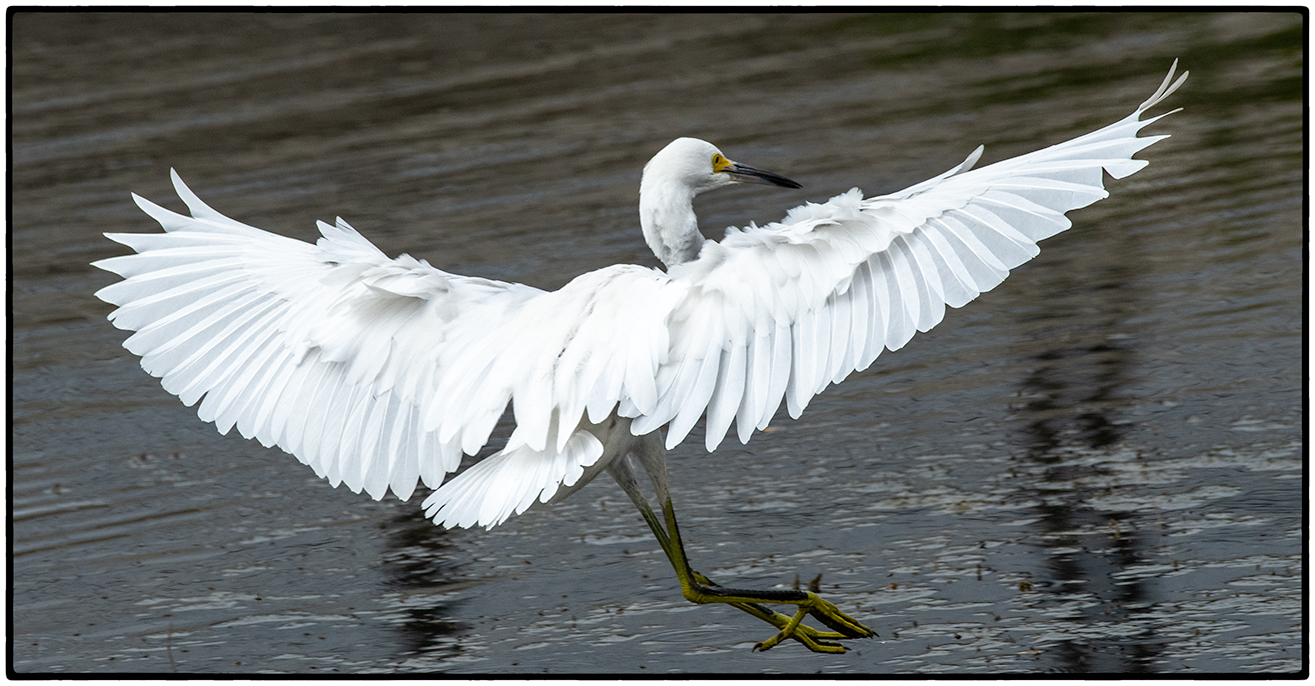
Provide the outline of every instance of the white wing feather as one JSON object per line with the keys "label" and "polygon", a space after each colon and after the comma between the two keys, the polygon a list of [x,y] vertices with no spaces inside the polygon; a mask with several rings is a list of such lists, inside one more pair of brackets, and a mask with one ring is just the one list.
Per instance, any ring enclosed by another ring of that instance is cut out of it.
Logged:
{"label": "white wing feather", "polygon": [[[1001,282],[1010,270],[1037,254],[1036,242],[1070,227],[1064,213],[1106,197],[1102,173],[1122,178],[1147,164],[1130,156],[1165,136],[1137,137],[1142,113],[1178,88],[1172,70],[1154,96],[1120,122],[1068,142],[972,171],[981,149],[947,173],[894,194],[864,200],[858,190],[791,210],[781,223],[729,231],[723,242],[708,241],[697,259],[664,272],[624,264],[584,274],[556,292],[446,273],[406,255],[391,260],[340,219],[335,227],[320,222],[322,237],[314,246],[238,223],[207,207],[173,174],[174,186],[192,213],[190,219],[133,196],[166,234],[106,234],[139,253],[94,263],[125,278],[96,294],[119,308],[109,316],[117,327],[137,331],[124,344],[163,385],[219,428],[283,448],[330,480],[380,499],[389,487],[405,500],[420,480],[436,491],[424,502],[428,515],[449,526],[495,525],[513,514],[581,487],[610,459],[597,426],[616,412],[636,437],[667,427],[667,448],[680,444],[700,417],[707,417],[706,448],[715,449],[734,420],[741,442],[767,426],[783,399],[796,418],[815,394],[941,322],[945,306],[959,307]],[[510,401],[517,426],[503,450],[441,486],[444,476],[481,449]]]}

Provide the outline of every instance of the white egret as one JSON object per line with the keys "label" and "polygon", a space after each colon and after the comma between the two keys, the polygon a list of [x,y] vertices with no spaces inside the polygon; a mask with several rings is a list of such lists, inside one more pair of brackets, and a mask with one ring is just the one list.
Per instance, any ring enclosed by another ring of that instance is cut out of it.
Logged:
{"label": "white egret", "polygon": [[[733,423],[741,443],[766,427],[783,400],[796,418],[814,395],[940,322],[946,305],[958,308],[1001,282],[1012,269],[1038,254],[1037,242],[1071,226],[1064,213],[1106,197],[1102,173],[1122,179],[1148,164],[1131,156],[1166,135],[1139,137],[1143,113],[1180,87],[1187,74],[1173,81],[1176,62],[1158,90],[1131,115],[1103,129],[1045,149],[971,171],[983,148],[946,173],[897,193],[865,199],[858,189],[791,210],[780,223],[729,230],[721,242],[703,239],[691,203],[700,192],[742,181],[796,187],[789,179],[732,162],[710,143],[685,137],[666,146],[645,166],[639,192],[643,236],[667,270],[620,264],[581,275],[557,291],[447,273],[407,255],[391,260],[342,220],[318,226],[323,236],[313,245],[240,224],[205,205],[173,172],[174,186],[191,213],[190,218],[132,196],[166,233],[106,235],[137,252],[93,263],[124,278],[95,295],[119,307],[108,316],[118,328],[137,331],[123,343],[148,372],[223,433],[236,426],[242,436],[284,449],[331,482],[381,499],[388,489],[406,501],[420,481],[434,490],[423,503],[428,518],[447,527],[494,526],[535,504],[559,501],[607,469],[633,500],[674,567],[686,599],[732,604],[779,629],[760,650],[792,638],[814,651],[845,652],[840,640],[874,633],[810,590],[727,590],[693,570],[686,559],[668,488],[665,456],[706,415],[705,448],[715,450]],[[478,453],[510,402],[516,426],[503,449],[444,483],[465,455]],[[638,480],[645,472],[663,512],[656,514]],[[800,623],[807,613],[831,630],[825,631]],[[778,613],[764,604],[795,605],[793,614]]]}

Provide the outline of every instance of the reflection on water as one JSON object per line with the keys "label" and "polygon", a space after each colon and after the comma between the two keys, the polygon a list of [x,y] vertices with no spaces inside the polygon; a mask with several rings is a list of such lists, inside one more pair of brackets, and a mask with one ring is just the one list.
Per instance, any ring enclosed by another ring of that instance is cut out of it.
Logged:
{"label": "reflection on water", "polygon": [[[1088,455],[1110,451],[1123,432],[1107,405],[1118,397],[1124,376],[1132,365],[1133,351],[1107,339],[1112,332],[1108,319],[1092,322],[1086,334],[1107,340],[1076,349],[1052,349],[1035,356],[1037,370],[1023,380],[1026,413],[1036,417],[1026,425],[1032,440],[1026,457],[1041,467],[1042,480],[1035,492],[1042,544],[1054,551],[1047,556],[1051,582],[1037,585],[1038,591],[1056,593],[1058,603],[1069,602],[1076,593],[1087,597],[1079,622],[1088,626],[1136,626],[1136,605],[1146,597],[1141,580],[1119,585],[1110,574],[1144,562],[1140,533],[1147,524],[1134,513],[1106,511],[1091,507],[1087,502],[1089,488],[1072,488],[1073,482],[1099,482],[1109,475],[1103,464],[1073,460],[1075,452]],[[1157,637],[1151,625],[1138,632],[1101,634],[1064,640],[1057,648],[1057,660],[1066,671],[1085,673],[1142,673],[1155,671],[1153,665],[1167,641]],[[1122,301],[1118,293],[1110,301]]]}
{"label": "reflection on water", "polygon": [[[13,667],[21,673],[758,673],[1291,672],[1302,664],[1302,263],[1303,27],[1298,13],[687,15],[18,13],[12,29]],[[1150,168],[1109,184],[1111,199],[1073,214],[1075,224],[996,290],[815,400],[798,422],[777,416],[772,432],[704,454],[697,433],[670,457],[677,504],[695,563],[720,583],[767,588],[822,574],[822,591],[882,634],[845,656],[809,656],[793,645],[753,654],[764,626],[730,608],[692,607],[682,599],[669,566],[622,492],[601,480],[556,507],[532,510],[491,531],[443,531],[424,521],[418,502],[376,501],[325,485],[287,455],[212,430],[142,373],[92,293],[114,279],[87,264],[120,252],[101,232],[153,230],[126,195],[131,190],[178,209],[166,181],[171,165],[214,207],[245,222],[308,240],[315,220],[343,216],[390,254],[409,253],[452,271],[557,288],[579,273],[617,262],[656,265],[638,230],[634,205],[643,162],[676,135],[704,136],[733,156],[802,181],[801,192],[740,188],[699,198],[704,233],[779,218],[788,207],[858,187],[875,195],[939,174],[986,142],[986,163],[1067,139],[1124,116],[1153,90],[1175,56],[1193,76],[1170,104],[1185,108],[1151,129],[1174,135],[1145,152]]]}
{"label": "reflection on water", "polygon": [[460,642],[451,638],[460,633],[461,624],[453,619],[453,605],[460,602],[455,596],[467,585],[452,581],[451,559],[460,552],[444,541],[446,532],[425,519],[423,510],[416,508],[399,508],[398,512],[384,525],[385,549],[380,558],[383,564],[384,582],[394,592],[390,593],[402,616],[397,624],[399,635],[395,653],[407,660],[417,656],[436,661],[450,660],[460,655]]}
{"label": "reflection on water", "polygon": [[[1063,640],[1056,647],[1055,661],[1063,671],[1079,673],[1150,673],[1167,640],[1155,636],[1154,625],[1136,623],[1137,605],[1146,596],[1140,582],[1117,584],[1111,574],[1143,562],[1139,537],[1144,524],[1135,513],[1114,512],[1092,507],[1088,501],[1091,489],[1109,478],[1108,453],[1118,451],[1126,422],[1118,418],[1118,406],[1128,393],[1124,388],[1137,365],[1135,349],[1122,344],[1121,323],[1134,316],[1145,295],[1130,277],[1128,255],[1115,250],[1101,252],[1106,258],[1097,283],[1067,284],[1065,290],[1088,289],[1101,295],[1093,301],[1101,310],[1087,313],[1081,330],[1049,330],[1032,349],[1033,372],[1022,379],[1022,413],[1029,439],[1025,457],[1039,468],[1040,481],[1032,487],[1038,515],[1039,542],[1047,548],[1048,582],[1032,585],[1040,593],[1054,595],[1054,605],[1064,606],[1080,596],[1083,606],[1073,619],[1088,628],[1146,626],[1139,631],[1095,631]],[[1061,321],[1066,299],[1049,298],[1035,316],[1038,320]],[[1094,486],[1073,488],[1075,482]]]}

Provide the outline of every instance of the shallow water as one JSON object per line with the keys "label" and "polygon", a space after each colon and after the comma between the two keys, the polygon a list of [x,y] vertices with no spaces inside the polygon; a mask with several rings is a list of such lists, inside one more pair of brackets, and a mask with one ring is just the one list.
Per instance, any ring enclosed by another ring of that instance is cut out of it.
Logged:
{"label": "shallow water", "polygon": [[[1302,663],[1302,30],[1300,14],[526,15],[18,13],[12,29],[12,668],[19,673],[701,673],[1295,672]],[[1112,189],[1001,286],[815,400],[798,422],[779,414],[770,432],[706,455],[697,434],[670,455],[677,505],[695,566],[721,582],[769,588],[820,575],[823,594],[881,634],[842,656],[811,655],[795,643],[753,654],[769,628],[733,609],[686,604],[660,550],[622,492],[604,477],[554,508],[533,510],[489,531],[444,531],[425,521],[418,505],[331,489],[288,455],[213,430],[143,373],[92,293],[116,278],[87,264],[123,251],[100,233],[156,230],[127,197],[130,190],[180,210],[167,179],[172,165],[209,204],[241,221],[309,240],[316,220],[342,215],[389,254],[408,252],[446,270],[557,288],[576,274],[620,261],[656,266],[639,233],[634,208],[641,165],[672,137],[692,134],[718,143],[732,158],[790,175],[804,191],[737,188],[699,199],[704,231],[780,218],[789,207],[859,186],[869,194],[893,191],[946,170],[983,142],[986,163],[1065,140],[1123,117],[1154,90],[1175,56],[1193,74],[1154,131],[1174,134],[1141,154],[1153,164]]]}

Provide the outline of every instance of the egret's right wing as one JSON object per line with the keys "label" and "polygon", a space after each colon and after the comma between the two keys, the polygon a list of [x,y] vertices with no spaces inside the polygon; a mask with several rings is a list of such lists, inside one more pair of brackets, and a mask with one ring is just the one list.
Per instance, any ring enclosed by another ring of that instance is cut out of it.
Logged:
{"label": "egret's right wing", "polygon": [[[175,188],[193,215],[187,218],[134,195],[140,207],[163,226],[165,233],[107,235],[138,253],[99,261],[94,265],[125,277],[95,294],[118,308],[109,317],[118,328],[136,331],[123,345],[142,358],[142,367],[189,406],[201,400],[198,415],[225,433],[235,425],[243,436],[281,447],[336,485],[340,482],[380,499],[389,487],[404,500],[413,492],[418,477],[433,489],[459,465],[463,444],[472,453],[482,445],[508,402],[505,384],[481,387],[480,380],[507,342],[498,338],[495,325],[514,318],[525,303],[544,292],[531,287],[445,273],[406,255],[391,260],[339,218],[336,226],[319,223],[323,236],[315,245],[274,234],[232,220],[207,206],[173,174]],[[433,412],[439,384],[474,389],[439,417]]]}
{"label": "egret's right wing", "polygon": [[791,415],[797,417],[815,394],[854,371],[868,367],[884,349],[898,350],[918,331],[925,331],[942,321],[946,305],[958,308],[1001,282],[1011,270],[1039,253],[1036,243],[1071,226],[1064,213],[1104,198],[1103,173],[1121,179],[1148,164],[1131,156],[1166,135],[1138,137],[1139,130],[1164,115],[1143,119],[1141,114],[1176,90],[1187,74],[1173,82],[1173,68],[1156,93],[1129,116],[1102,129],[1038,151],[969,171],[980,155],[981,147],[951,171],[897,193],[865,199],[856,188],[823,204],[796,207],[781,223],[730,231],[724,241],[706,243],[698,259],[671,269],[671,278],[688,290],[667,320],[670,342],[657,371],[657,402],[647,407],[622,399],[620,414],[635,418],[630,427],[638,436],[667,425],[666,446],[679,444],[706,411],[708,450],[719,444],[734,419],[740,440],[747,442],[753,430],[765,428],[784,397]]}

